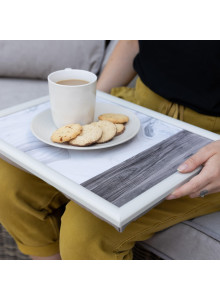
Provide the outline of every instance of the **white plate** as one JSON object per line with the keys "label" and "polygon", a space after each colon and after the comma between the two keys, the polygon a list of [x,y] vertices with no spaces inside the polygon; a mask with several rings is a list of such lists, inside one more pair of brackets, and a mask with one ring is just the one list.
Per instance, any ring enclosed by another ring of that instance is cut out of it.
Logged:
{"label": "white plate", "polygon": [[99,115],[106,113],[116,113],[128,115],[129,119],[125,131],[120,135],[115,137],[110,141],[106,143],[100,144],[96,144],[86,147],[82,147],[72,146],[66,143],[62,144],[55,143],[51,141],[51,136],[53,132],[57,129],[53,122],[50,109],[48,109],[40,113],[33,119],[31,127],[32,132],[36,138],[47,144],[57,147],[61,148],[77,150],[93,150],[111,147],[121,144],[133,138],[138,132],[140,128],[140,122],[137,116],[126,109],[120,106],[110,104],[102,103],[97,103],[95,112],[95,116],[94,120],[97,121]]}

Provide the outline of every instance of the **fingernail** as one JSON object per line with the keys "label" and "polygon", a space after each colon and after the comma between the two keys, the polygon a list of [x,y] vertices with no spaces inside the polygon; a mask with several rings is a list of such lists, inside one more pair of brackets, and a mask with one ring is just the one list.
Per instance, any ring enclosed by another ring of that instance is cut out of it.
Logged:
{"label": "fingernail", "polygon": [[183,171],[187,169],[188,167],[188,165],[184,163],[185,164],[181,164],[177,169],[179,171]]}
{"label": "fingernail", "polygon": [[167,197],[165,198],[168,200],[176,199],[176,196],[173,194],[171,194]]}

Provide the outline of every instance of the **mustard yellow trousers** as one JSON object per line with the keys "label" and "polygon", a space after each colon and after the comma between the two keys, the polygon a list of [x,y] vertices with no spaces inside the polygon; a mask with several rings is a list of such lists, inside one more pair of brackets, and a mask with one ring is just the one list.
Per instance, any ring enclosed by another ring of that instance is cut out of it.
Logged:
{"label": "mustard yellow trousers", "polygon": [[[132,249],[136,241],[141,241],[149,238],[157,232],[185,220],[220,210],[220,193],[209,195],[204,198],[190,198],[186,197],[173,200],[166,200],[143,216],[126,227],[122,233],[117,232],[113,227],[99,219],[67,198],[55,189],[36,177],[14,167],[3,161],[0,161],[0,187],[1,191],[0,208],[0,221],[3,225],[14,238],[21,252],[25,254],[36,256],[49,256],[60,252],[62,259],[85,260],[99,260],[132,259]],[[114,89],[111,93],[141,105],[214,132],[220,133],[220,118],[203,115],[168,101],[151,91],[138,79],[135,89],[119,88]]]}

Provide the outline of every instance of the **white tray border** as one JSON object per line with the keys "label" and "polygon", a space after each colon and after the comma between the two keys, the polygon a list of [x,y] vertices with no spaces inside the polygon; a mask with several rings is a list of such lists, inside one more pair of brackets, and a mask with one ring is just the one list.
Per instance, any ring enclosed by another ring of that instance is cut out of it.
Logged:
{"label": "white tray border", "polygon": [[[95,215],[109,223],[119,231],[122,231],[129,223],[137,218],[161,201],[177,187],[186,182],[200,171],[200,167],[191,173],[185,174],[181,174],[177,172],[159,183],[147,191],[143,193],[126,204],[119,208],[80,185],[64,176],[12,146],[1,139],[0,140],[0,151],[2,158],[17,166],[18,166],[35,175],[56,188],[68,197],[89,210]],[[158,119],[183,129],[213,140],[220,140],[220,135],[208,131],[162,114],[148,109],[100,91],[97,91],[97,96],[103,99],[130,109],[135,110],[144,114]],[[8,115],[48,101],[50,96],[47,96],[29,101],[0,111],[0,117]],[[172,188],[166,189],[172,185]]]}

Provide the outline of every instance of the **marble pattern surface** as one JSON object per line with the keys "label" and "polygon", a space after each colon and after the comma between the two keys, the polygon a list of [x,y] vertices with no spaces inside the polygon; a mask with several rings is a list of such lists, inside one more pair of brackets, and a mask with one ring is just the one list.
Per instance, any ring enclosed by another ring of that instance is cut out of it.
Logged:
{"label": "marble pattern surface", "polygon": [[[107,149],[88,151],[68,150],[50,146],[38,140],[31,132],[31,123],[34,117],[39,113],[49,108],[49,102],[42,104],[0,118],[0,138],[37,160],[43,163],[72,180],[80,184],[101,173],[108,169],[113,167],[166,139],[183,130],[181,129],[157,119],[147,116],[139,112],[133,111],[141,121],[141,129],[135,138],[123,144]],[[96,100],[100,102],[104,100],[98,99]],[[107,103],[109,101],[103,101]]]}

